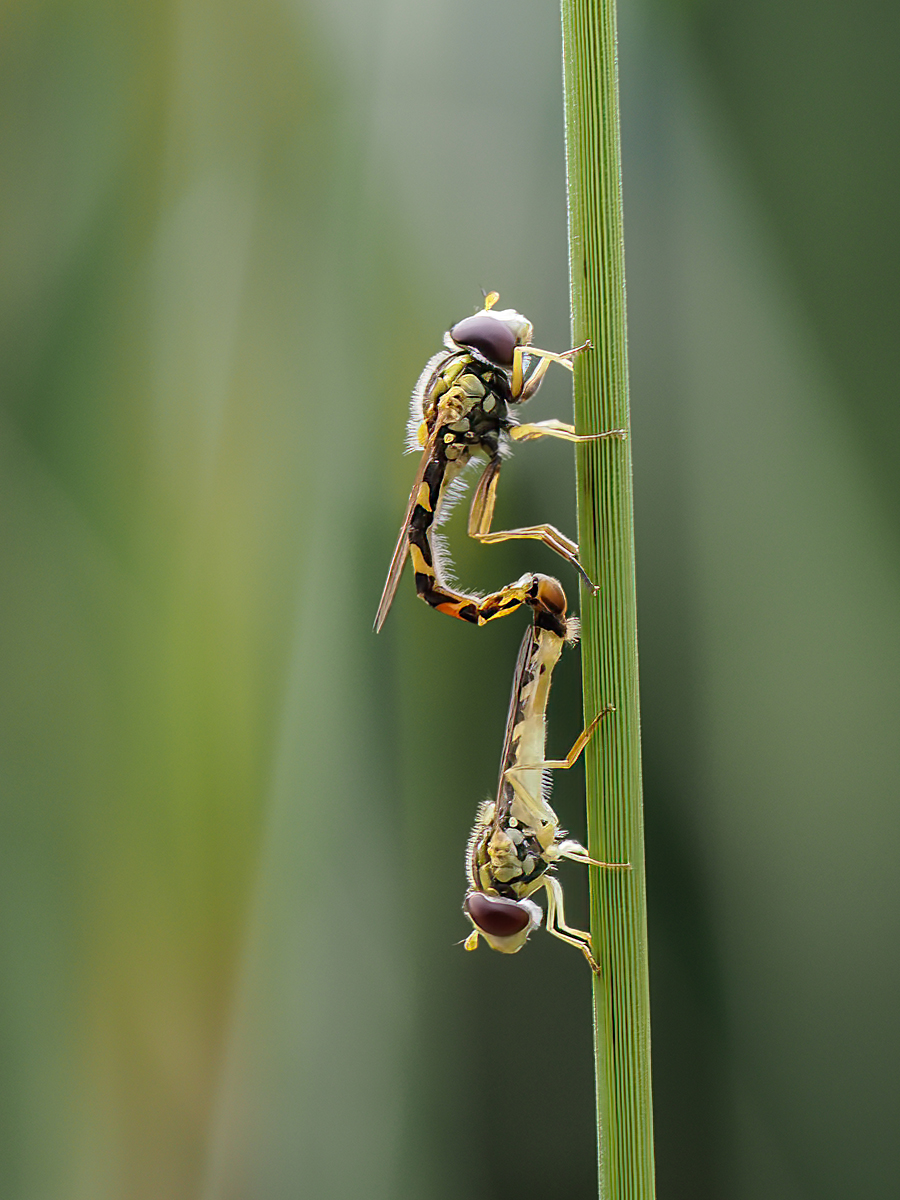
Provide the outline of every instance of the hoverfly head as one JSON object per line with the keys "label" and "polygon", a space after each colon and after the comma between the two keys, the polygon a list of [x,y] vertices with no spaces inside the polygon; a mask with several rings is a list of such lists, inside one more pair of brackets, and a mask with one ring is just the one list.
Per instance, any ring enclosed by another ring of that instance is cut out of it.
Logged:
{"label": "hoverfly head", "polygon": [[449,331],[449,337],[457,348],[470,350],[491,364],[507,370],[512,368],[515,348],[530,345],[533,335],[533,325],[523,315],[512,309],[496,310],[492,307],[492,297],[496,299],[496,293],[489,293],[484,310],[455,324]]}
{"label": "hoverfly head", "polygon": [[544,915],[538,905],[529,899],[514,900],[473,891],[466,895],[463,907],[477,934],[482,935],[492,948],[503,953],[515,953],[524,945],[533,929],[539,926]]}

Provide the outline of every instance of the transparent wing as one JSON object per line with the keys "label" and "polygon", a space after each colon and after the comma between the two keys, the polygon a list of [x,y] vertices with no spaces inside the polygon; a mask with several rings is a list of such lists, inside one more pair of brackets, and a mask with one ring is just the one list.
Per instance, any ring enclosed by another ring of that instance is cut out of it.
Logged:
{"label": "transparent wing", "polygon": [[437,437],[438,430],[434,431],[424,448],[412,487],[409,500],[375,619],[374,628],[376,632],[380,631],[392,604],[409,550],[408,527],[426,468],[432,456]]}
{"label": "transparent wing", "polygon": [[536,643],[533,625],[528,627],[521,643],[515,668],[500,765],[500,777],[498,787],[498,800],[502,793],[504,780],[504,772],[511,766],[512,744],[523,681],[530,667]]}
{"label": "transparent wing", "polygon": [[392,604],[409,551],[408,527],[418,489],[416,485],[412,491],[404,520],[402,524],[377,612],[374,624],[374,628],[376,632],[380,631]]}

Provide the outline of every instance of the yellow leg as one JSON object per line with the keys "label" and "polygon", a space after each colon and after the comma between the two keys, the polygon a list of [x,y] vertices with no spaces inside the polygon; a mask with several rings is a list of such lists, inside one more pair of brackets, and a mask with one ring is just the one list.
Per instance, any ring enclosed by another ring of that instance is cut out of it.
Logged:
{"label": "yellow leg", "polygon": [[578,737],[564,760],[551,760],[529,764],[520,764],[507,768],[504,774],[513,784],[512,775],[517,772],[529,770],[548,769],[572,769],[602,720],[611,713],[616,711],[614,705],[608,703],[595,717],[587,727]]}
{"label": "yellow leg", "polygon": [[511,540],[538,540],[556,553],[575,568],[595,595],[600,592],[600,585],[594,582],[587,573],[577,557],[578,546],[550,524],[543,525],[486,533],[476,533],[471,536],[485,544],[496,544]]}
{"label": "yellow leg", "polygon": [[581,950],[593,972],[599,975],[601,971],[592,953],[590,934],[568,926],[565,921],[563,891],[559,880],[549,875],[543,881],[548,900],[548,907],[546,925],[548,932],[567,943]]}
{"label": "yellow leg", "polygon": [[468,533],[472,538],[488,532],[492,521],[502,460],[498,457],[490,460],[477,484],[473,497],[468,522]]}
{"label": "yellow leg", "polygon": [[492,532],[490,528],[494,513],[501,461],[498,457],[488,463],[475,490],[469,516],[468,535],[485,544],[494,544],[511,540],[528,539],[540,541],[558,554],[578,571],[595,595],[601,589],[590,578],[579,561],[577,544],[551,525],[547,524],[510,530]]}
{"label": "yellow leg", "polygon": [[549,419],[541,422],[520,424],[509,430],[509,435],[513,441],[531,440],[541,437],[554,437],[576,443],[586,443],[613,437],[624,439],[627,435],[625,428],[606,431],[596,434],[577,434],[573,425],[553,419]]}
{"label": "yellow leg", "polygon": [[[572,359],[577,353],[593,347],[589,341],[580,346],[558,354],[531,346],[518,346],[514,349],[511,382],[511,393],[513,402],[524,402],[531,398],[538,389],[551,362],[556,362],[570,371],[574,370]],[[540,360],[529,376],[525,378],[523,360],[527,357]]]}
{"label": "yellow leg", "polygon": [[586,865],[607,869],[616,869],[631,870],[633,866],[629,863],[613,863],[592,859],[582,845],[573,839],[567,839],[558,845],[559,857]]}

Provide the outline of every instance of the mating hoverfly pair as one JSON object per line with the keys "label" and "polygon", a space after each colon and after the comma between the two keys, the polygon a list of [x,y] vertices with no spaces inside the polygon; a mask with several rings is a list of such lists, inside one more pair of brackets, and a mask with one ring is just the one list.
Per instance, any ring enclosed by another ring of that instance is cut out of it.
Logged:
{"label": "mating hoverfly pair", "polygon": [[627,864],[598,863],[578,842],[567,837],[549,803],[549,769],[571,768],[611,705],[597,715],[562,761],[545,759],[546,710],[552,674],[564,643],[577,640],[578,620],[567,615],[567,599],[560,583],[547,575],[529,574],[484,597],[459,591],[450,584],[444,547],[435,532],[464,486],[461,474],[475,459],[488,457],[473,497],[468,524],[469,536],[487,544],[522,538],[542,541],[578,570],[594,592],[598,590],[579,562],[577,545],[549,524],[491,532],[501,462],[512,442],[549,436],[579,442],[625,437],[624,429],[578,436],[573,426],[556,420],[521,424],[510,409],[535,395],[552,361],[572,371],[574,357],[591,344],[557,354],[532,346],[533,325],[515,310],[496,310],[497,292],[486,294],[484,310],[455,324],[444,337],[445,348],[428,361],[412,394],[408,449],[421,449],[421,457],[375,621],[379,631],[391,606],[407,557],[412,560],[417,594],[436,610],[478,625],[507,615],[524,604],[533,610],[533,622],[521,645],[515,671],[496,800],[481,804],[467,850],[468,891],[462,908],[474,928],[464,944],[474,950],[482,936],[494,950],[515,954],[542,920],[543,912],[531,897],[542,888],[547,896],[547,931],[581,950],[596,973],[589,934],[566,924],[562,888],[552,870],[562,858],[600,867],[627,868]]}

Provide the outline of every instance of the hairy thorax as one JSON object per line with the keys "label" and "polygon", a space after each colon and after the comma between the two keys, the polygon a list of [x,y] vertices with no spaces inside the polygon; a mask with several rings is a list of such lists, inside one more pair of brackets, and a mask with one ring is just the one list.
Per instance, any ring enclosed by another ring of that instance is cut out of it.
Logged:
{"label": "hairy thorax", "polygon": [[509,383],[504,372],[467,354],[446,355],[437,363],[424,387],[422,398],[422,423],[419,433],[419,442],[424,445],[439,421],[442,431],[441,440],[446,461],[464,464],[475,450],[496,451],[500,433],[508,424]]}

